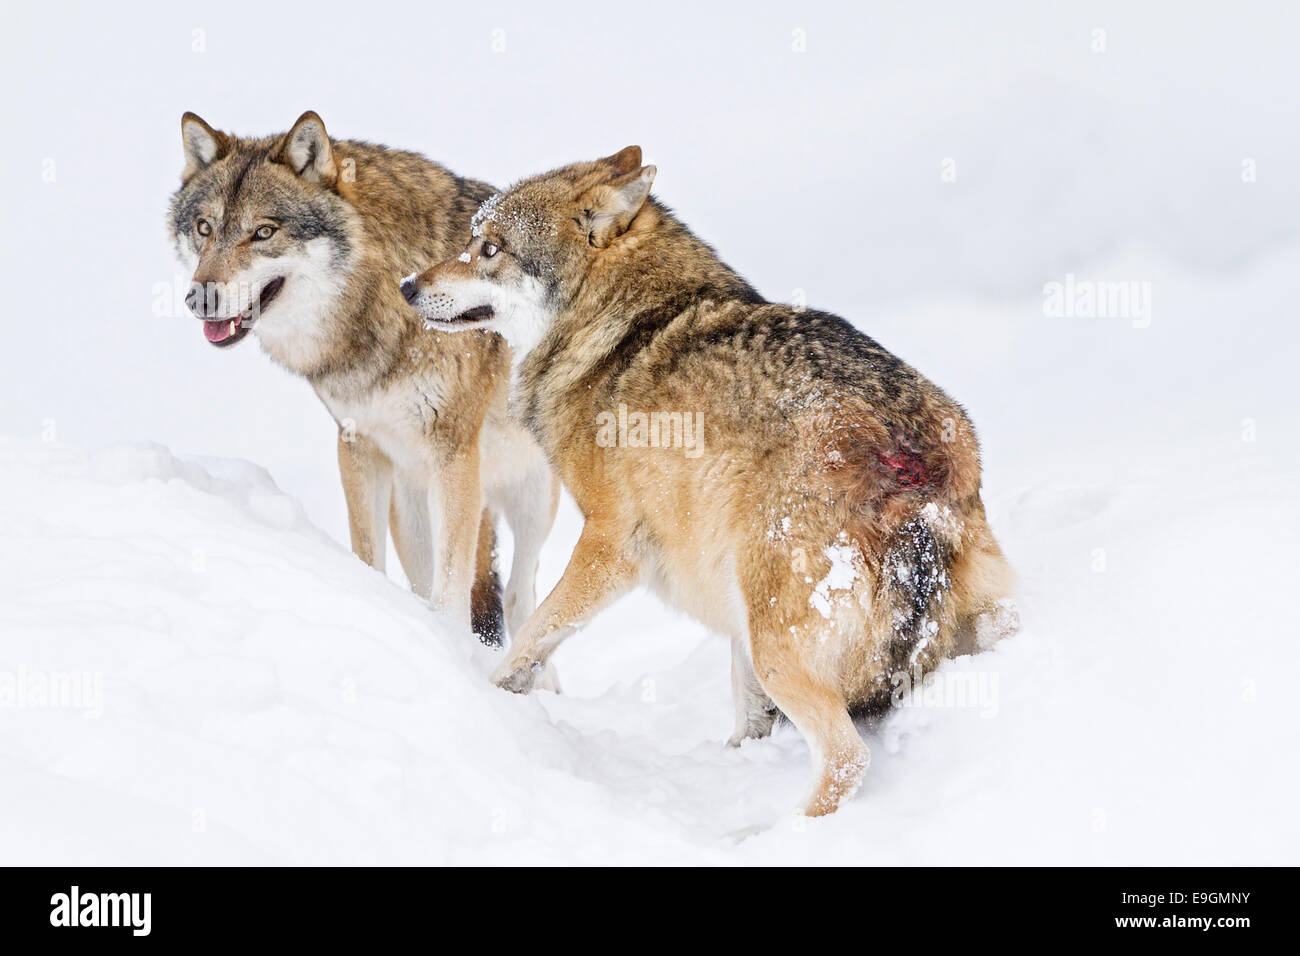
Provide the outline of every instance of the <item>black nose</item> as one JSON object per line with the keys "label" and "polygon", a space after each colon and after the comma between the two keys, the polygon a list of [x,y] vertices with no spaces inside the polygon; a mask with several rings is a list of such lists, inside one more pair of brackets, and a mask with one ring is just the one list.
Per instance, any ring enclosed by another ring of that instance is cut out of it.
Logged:
{"label": "black nose", "polygon": [[411,277],[402,281],[400,285],[401,292],[405,299],[408,303],[413,302],[419,292],[419,286],[417,281]]}
{"label": "black nose", "polygon": [[200,318],[205,318],[219,314],[219,289],[216,283],[209,283],[205,284],[196,282],[191,285],[186,295],[185,300],[187,306],[194,315]]}

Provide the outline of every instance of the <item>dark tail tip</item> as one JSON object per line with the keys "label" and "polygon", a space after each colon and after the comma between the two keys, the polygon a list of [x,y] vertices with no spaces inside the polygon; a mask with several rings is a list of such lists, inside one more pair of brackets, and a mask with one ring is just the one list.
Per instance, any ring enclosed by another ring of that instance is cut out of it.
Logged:
{"label": "dark tail tip", "polygon": [[501,581],[496,565],[496,545],[495,522],[492,512],[485,508],[482,514],[477,545],[475,580],[471,593],[471,624],[476,635],[483,644],[492,647],[500,647],[504,644],[505,629]]}
{"label": "dark tail tip", "polygon": [[501,584],[499,575],[494,568],[491,572],[478,578],[471,593],[471,623],[474,633],[483,644],[492,647],[503,646],[505,631]]}

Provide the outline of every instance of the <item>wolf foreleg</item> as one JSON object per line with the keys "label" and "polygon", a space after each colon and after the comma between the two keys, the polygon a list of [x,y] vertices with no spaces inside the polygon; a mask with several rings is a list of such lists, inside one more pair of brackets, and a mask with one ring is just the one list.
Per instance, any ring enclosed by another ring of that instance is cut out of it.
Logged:
{"label": "wolf foreleg", "polygon": [[638,565],[627,556],[625,535],[588,519],[560,580],[513,641],[508,656],[492,675],[493,684],[516,693],[530,693],[550,656],[563,640],[580,629],[598,612],[635,584],[639,573]]}
{"label": "wolf foreleg", "polygon": [[385,570],[389,509],[392,491],[392,465],[372,441],[340,425],[337,446],[339,467],[348,513],[351,545],[353,552],[367,564],[381,571]]}
{"label": "wolf foreleg", "polygon": [[434,568],[430,602],[434,609],[446,614],[456,628],[471,629],[470,595],[474,577],[479,529],[483,505],[479,476],[479,452],[476,447],[453,456],[429,485],[428,503],[433,531]]}

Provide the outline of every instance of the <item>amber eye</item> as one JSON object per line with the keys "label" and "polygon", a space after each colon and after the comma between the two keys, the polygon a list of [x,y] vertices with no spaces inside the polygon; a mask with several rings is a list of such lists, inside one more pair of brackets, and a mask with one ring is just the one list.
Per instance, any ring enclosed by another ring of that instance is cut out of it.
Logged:
{"label": "amber eye", "polygon": [[495,256],[499,250],[499,247],[494,243],[485,241],[481,250],[481,254],[486,258],[491,258]]}
{"label": "amber eye", "polygon": [[212,230],[210,223],[204,219],[198,219],[195,225],[196,231],[202,236],[207,236],[211,234]]}
{"label": "amber eye", "polygon": [[277,230],[275,226],[263,225],[254,232],[252,238],[255,241],[263,241],[272,237]]}

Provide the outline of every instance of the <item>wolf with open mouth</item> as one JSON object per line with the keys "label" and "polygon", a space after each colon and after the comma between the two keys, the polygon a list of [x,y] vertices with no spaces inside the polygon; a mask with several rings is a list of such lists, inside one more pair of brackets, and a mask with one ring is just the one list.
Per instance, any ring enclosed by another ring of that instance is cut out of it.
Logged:
{"label": "wolf with open mouth", "polygon": [[[181,118],[185,164],[169,217],[177,253],[194,271],[187,302],[211,344],[227,349],[254,332],[270,358],[308,380],[339,425],[338,451],[354,553],[382,571],[390,526],[396,551],[413,589],[489,643],[500,643],[503,621],[517,629],[534,609],[537,557],[554,517],[559,485],[538,445],[505,413],[510,349],[497,334],[429,336],[398,290],[397,278],[447,257],[468,242],[471,215],[493,190],[484,183],[462,178],[419,155],[357,141],[331,140],[319,116],[307,111],[286,134],[248,139],[216,130],[191,112]],[[494,563],[496,512],[504,514],[514,537],[514,557],[503,601]]]}

